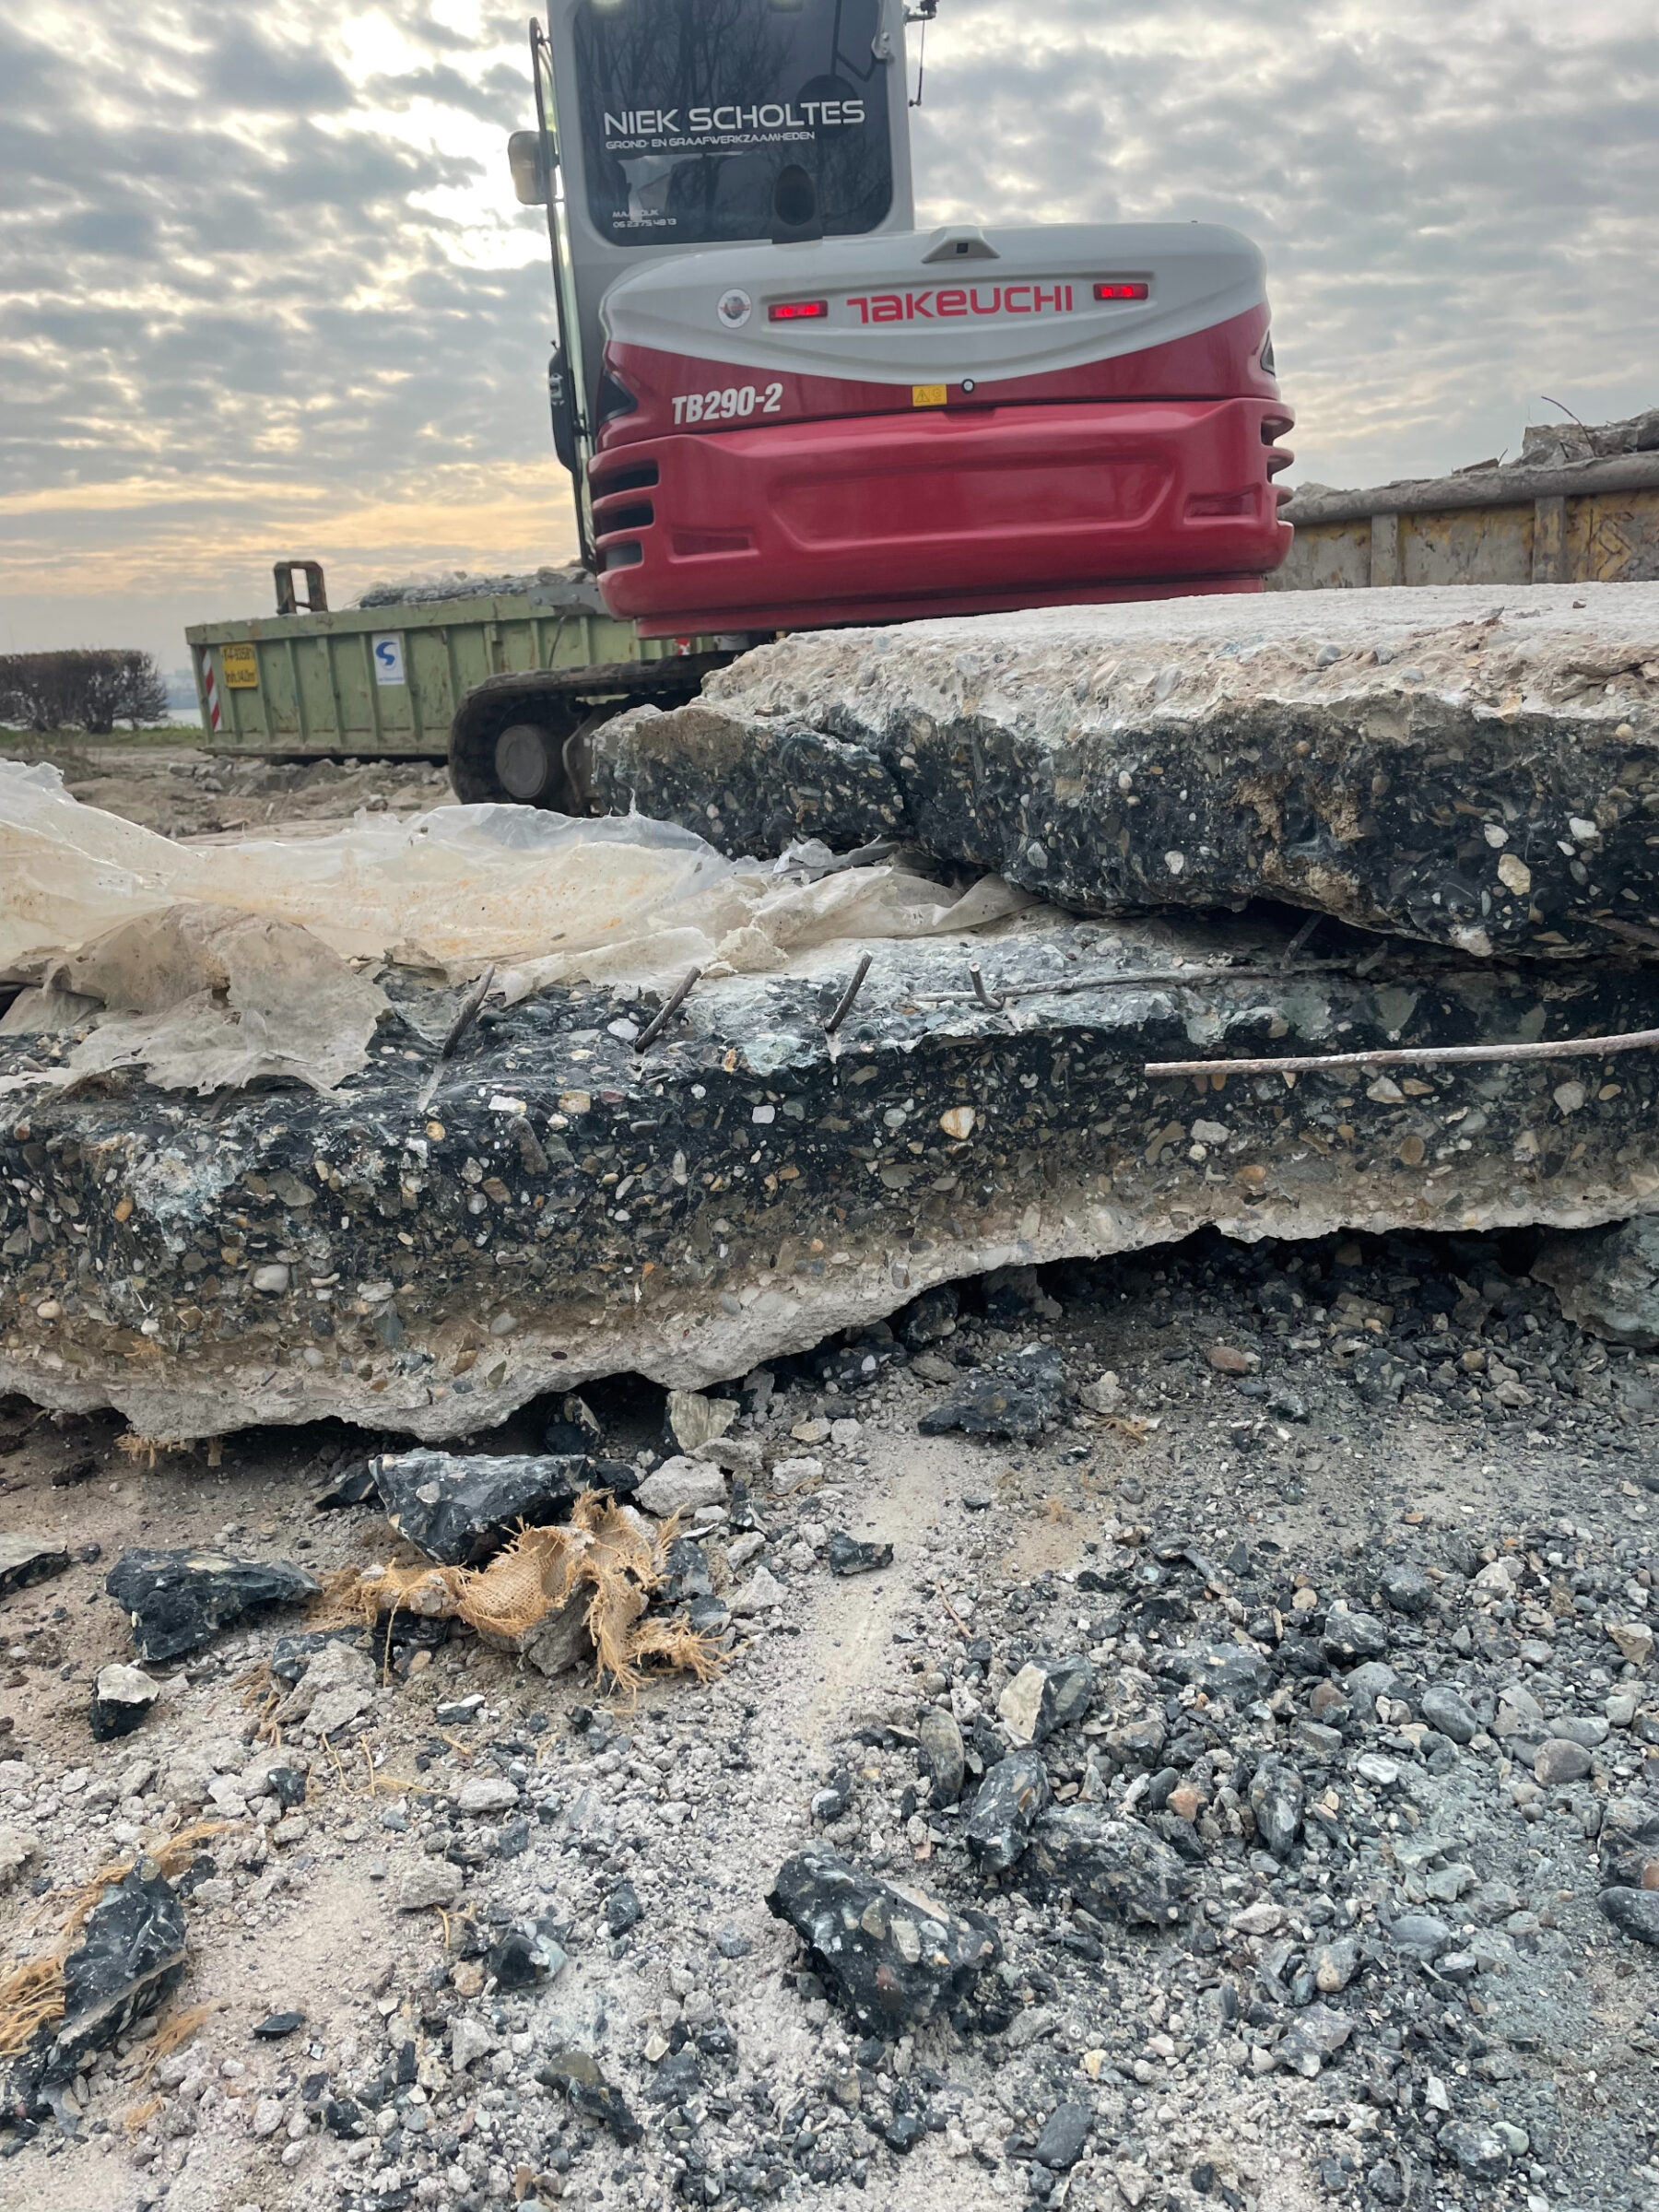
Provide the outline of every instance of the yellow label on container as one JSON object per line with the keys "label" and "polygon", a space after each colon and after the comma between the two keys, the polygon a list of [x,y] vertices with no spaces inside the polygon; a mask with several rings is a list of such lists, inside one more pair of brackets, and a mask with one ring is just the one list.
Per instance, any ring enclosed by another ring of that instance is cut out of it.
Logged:
{"label": "yellow label on container", "polygon": [[912,386],[912,406],[918,407],[943,406],[947,404],[947,386],[943,384],[918,384]]}
{"label": "yellow label on container", "polygon": [[226,688],[258,688],[258,677],[256,648],[251,643],[226,643],[219,647],[220,665]]}

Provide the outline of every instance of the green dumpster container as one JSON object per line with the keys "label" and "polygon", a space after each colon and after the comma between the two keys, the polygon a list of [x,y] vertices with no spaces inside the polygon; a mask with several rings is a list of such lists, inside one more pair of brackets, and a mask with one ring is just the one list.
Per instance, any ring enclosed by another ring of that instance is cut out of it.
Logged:
{"label": "green dumpster container", "polygon": [[296,603],[288,569],[305,566],[312,574],[312,606],[266,617],[187,627],[206,745],[224,752],[297,757],[328,755],[445,759],[452,719],[462,698],[488,678],[508,673],[659,661],[709,649],[712,640],[639,640],[631,624],[609,618],[590,581],[556,576],[525,591],[327,610],[317,564],[281,564],[277,571],[277,605]]}

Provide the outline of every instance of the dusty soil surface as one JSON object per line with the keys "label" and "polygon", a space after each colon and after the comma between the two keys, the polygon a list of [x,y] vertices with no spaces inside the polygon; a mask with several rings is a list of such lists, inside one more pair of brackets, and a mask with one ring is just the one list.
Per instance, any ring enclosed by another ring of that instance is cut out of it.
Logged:
{"label": "dusty soil surface", "polygon": [[204,752],[200,747],[30,740],[14,735],[0,736],[0,752],[11,758],[49,760],[62,769],[67,788],[75,798],[172,838],[186,839],[253,830],[347,822],[359,809],[405,815],[453,801],[445,768],[437,763],[369,760],[265,761]]}
{"label": "dusty soil surface", "polygon": [[[776,1584],[712,1687],[653,1680],[635,1701],[602,1697],[585,1674],[545,1680],[461,1630],[323,1741],[298,1718],[275,1734],[269,1661],[298,1610],[252,1615],[178,1665],[136,1734],[96,1745],[86,1723],[92,1677],[133,1642],[102,1578],[124,1547],[205,1544],[327,1571],[394,1555],[383,1518],[312,1500],[378,1441],[331,1428],[229,1438],[222,1454],[130,1455],[112,1426],[0,1409],[0,1531],[66,1545],[67,1571],[0,1602],[0,1821],[29,1852],[0,1911],[7,1964],[49,1942],[77,1884],[200,1820],[216,1821],[182,1878],[191,1951],[182,1987],[82,2076],[57,2121],[0,2136],[6,2206],[288,2212],[331,2207],[816,2204],[956,2208],[1018,2202],[1265,2212],[1316,2203],[1659,2206],[1659,1950],[1618,1931],[1598,1899],[1659,1876],[1659,1694],[1650,1646],[1659,1556],[1654,1362],[1579,1336],[1511,1242],[1397,1240],[1246,1249],[1207,1240],[1135,1261],[990,1280],[947,1315],[751,1377],[735,1437],[765,1463],[704,1524],[711,1580],[729,1595],[763,1568]],[[927,2021],[873,2033],[848,2015],[833,1959],[811,1959],[766,1904],[778,1868],[810,1843],[995,1925],[1001,1961]],[[1037,1749],[1053,1801],[1124,1822],[1172,1903],[1147,1921],[1051,1874],[1017,1818],[1000,1873],[975,1796],[1018,1739],[1021,1670],[1087,1655],[1088,1696]],[[917,1421],[962,1382],[1043,1343],[1059,1353],[1066,1389],[1035,1441],[920,1435]],[[663,1453],[661,1394],[625,1382],[588,1393],[611,1454]],[[552,1944],[543,1979],[504,1988],[496,1945],[514,1923]],[[968,1766],[960,1804],[935,1783],[917,1740],[950,1716]],[[832,1535],[893,1546],[891,1565],[845,1579],[826,1565]],[[444,1910],[399,1908],[435,1867],[454,1894]],[[573,2047],[623,2101],[567,2088]],[[303,1777],[303,1803],[280,1806],[268,1775],[277,1756]],[[479,1446],[535,1448],[545,1406]],[[501,1785],[475,1815],[461,1793],[481,1778]],[[304,2017],[276,2041],[254,2030],[282,2012]],[[1248,1677],[1225,1688],[1215,1651]]]}

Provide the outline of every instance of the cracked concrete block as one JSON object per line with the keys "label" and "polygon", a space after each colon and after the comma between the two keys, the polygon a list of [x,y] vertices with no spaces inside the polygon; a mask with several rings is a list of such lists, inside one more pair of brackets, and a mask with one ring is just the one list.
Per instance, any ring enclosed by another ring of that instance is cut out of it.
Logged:
{"label": "cracked concrete block", "polygon": [[1263,894],[1375,930],[1456,947],[1483,958],[1509,951],[1592,958],[1659,924],[1659,585],[1633,583],[1507,589],[1398,589],[1191,599],[791,635],[714,675],[699,701],[671,712],[633,710],[595,733],[589,780],[598,806],[683,821],[731,853],[774,853],[807,836],[841,850],[900,835],[948,863],[984,868],[1077,912],[1240,907]]}
{"label": "cracked concrete block", "polygon": [[[180,1438],[331,1417],[432,1442],[484,1430],[532,1398],[631,1371],[675,1389],[703,1389],[891,1314],[951,1279],[1169,1242],[1209,1224],[1241,1239],[1365,1230],[1592,1226],[1659,1211],[1652,1056],[1397,1069],[1396,1098],[1347,1072],[1226,1077],[1224,1057],[1595,1035],[1659,1026],[1659,973],[1630,960],[1512,964],[1335,934],[1327,957],[1293,951],[1289,924],[1268,917],[1100,924],[1034,912],[975,936],[877,944],[857,1004],[835,1038],[822,1029],[823,986],[853,963],[832,948],[787,974],[708,978],[646,1053],[611,1032],[628,1001],[608,989],[557,986],[501,1012],[427,1103],[402,1060],[379,1056],[337,1090],[229,1094],[212,1116],[130,1076],[118,1089],[13,1096],[0,1114],[0,1387],[57,1409],[117,1406],[140,1435]],[[1198,1054],[1218,1064],[1200,1077],[1148,1078],[1145,1064]],[[547,1165],[526,1168],[512,1129],[521,1101]],[[282,1253],[291,1288],[256,1294],[252,1274]],[[31,1040],[0,1037],[0,1071],[22,1070]],[[518,1327],[498,1339],[481,1326],[509,1298]],[[967,976],[974,959],[1004,1005],[981,1004]]]}

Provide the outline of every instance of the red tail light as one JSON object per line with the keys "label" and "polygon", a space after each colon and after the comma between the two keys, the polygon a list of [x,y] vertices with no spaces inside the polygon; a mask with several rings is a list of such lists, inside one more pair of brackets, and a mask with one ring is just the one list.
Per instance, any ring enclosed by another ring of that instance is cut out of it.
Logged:
{"label": "red tail light", "polygon": [[1149,284],[1142,280],[1110,280],[1096,282],[1093,295],[1097,300],[1144,300],[1149,297]]}
{"label": "red tail light", "polygon": [[769,318],[772,323],[828,319],[829,303],[824,300],[786,301],[772,304],[769,310]]}

